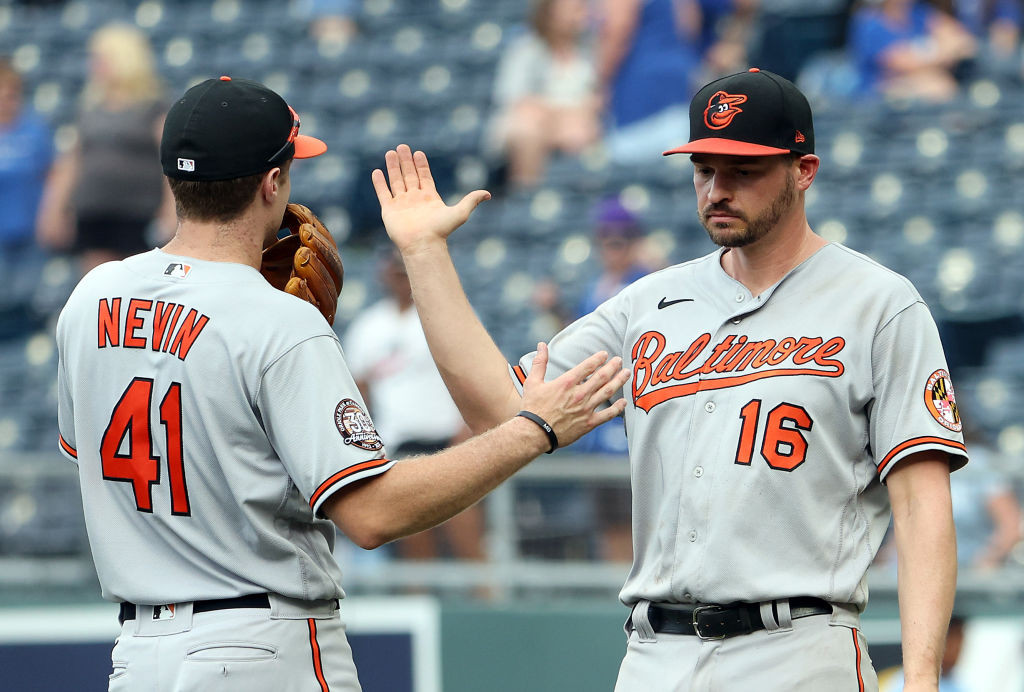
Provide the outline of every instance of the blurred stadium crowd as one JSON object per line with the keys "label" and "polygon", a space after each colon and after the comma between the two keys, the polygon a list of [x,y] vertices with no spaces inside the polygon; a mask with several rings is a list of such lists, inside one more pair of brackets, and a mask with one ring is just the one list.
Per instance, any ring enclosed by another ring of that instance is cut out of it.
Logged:
{"label": "blurred stadium crowd", "polygon": [[[482,186],[495,193],[451,243],[473,305],[511,360],[643,273],[712,250],[694,212],[687,160],[659,153],[687,139],[686,106],[696,86],[753,64],[796,80],[813,101],[822,168],[808,198],[809,219],[817,232],[876,258],[912,279],[939,320],[962,409],[973,439],[972,464],[952,477],[964,568],[1024,573],[1019,502],[1024,485],[1024,418],[1015,404],[1024,382],[1024,199],[1015,189],[1024,169],[1024,75],[1020,37],[1024,8],[1017,0],[539,0],[74,0],[0,3],[0,237],[0,583],[32,580],[31,560],[86,554],[76,481],[57,456],[53,327],[57,312],[83,271],[98,263],[157,245],[173,231],[173,215],[154,155],[166,101],[200,79],[223,74],[260,80],[282,94],[302,116],[302,131],[326,140],[329,153],[293,169],[293,198],[316,210],[342,246],[347,274],[336,327],[341,337],[383,297],[401,303],[401,268],[390,261],[369,176],[388,148],[403,141],[430,154],[439,188],[454,196]],[[513,509],[519,557],[623,562],[629,560],[628,485],[622,429],[611,424],[565,452],[604,456],[621,463],[621,477],[605,486],[574,481],[516,486]],[[487,524],[479,514],[430,545],[397,550],[401,557],[450,556],[485,560]],[[359,378],[372,388],[372,366]]]}

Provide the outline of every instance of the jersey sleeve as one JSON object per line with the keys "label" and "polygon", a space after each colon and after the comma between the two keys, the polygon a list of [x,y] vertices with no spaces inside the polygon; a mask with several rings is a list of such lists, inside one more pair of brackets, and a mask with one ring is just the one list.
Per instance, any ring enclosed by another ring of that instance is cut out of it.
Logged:
{"label": "jersey sleeve", "polygon": [[77,464],[78,460],[74,424],[73,403],[65,370],[65,362],[62,358],[58,364],[57,387],[58,409],[58,442],[61,453],[69,460]]}
{"label": "jersey sleeve", "polygon": [[[621,293],[601,304],[595,311],[578,319],[553,337],[549,343],[549,361],[546,373],[546,380],[554,379],[598,351],[607,351],[609,358],[619,355],[625,360],[624,339],[627,317],[624,307],[625,296]],[[536,350],[523,356],[517,365],[510,365],[510,371],[518,391],[522,394],[524,383],[531,369]],[[608,402],[613,402],[623,396],[621,389]]]}
{"label": "jersey sleeve", "polygon": [[924,303],[915,302],[888,321],[876,334],[872,349],[872,373],[875,396],[869,411],[869,442],[882,480],[899,461],[916,452],[931,450],[949,453],[951,470],[956,470],[968,462],[962,431],[962,424],[936,325]]}
{"label": "jersey sleeve", "polygon": [[334,493],[351,483],[383,473],[395,463],[386,458],[383,443],[375,428],[343,357],[339,341],[329,336],[318,336],[306,340],[292,348],[270,365],[264,373],[257,396],[257,405],[268,437],[296,486],[307,499],[314,514],[319,513],[323,502]]}

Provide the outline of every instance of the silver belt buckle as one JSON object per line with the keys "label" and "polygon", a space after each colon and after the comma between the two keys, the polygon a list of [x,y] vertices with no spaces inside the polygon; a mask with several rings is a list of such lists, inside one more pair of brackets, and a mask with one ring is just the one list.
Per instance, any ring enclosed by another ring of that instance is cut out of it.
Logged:
{"label": "silver belt buckle", "polygon": [[721,640],[727,636],[724,633],[719,635],[707,635],[702,632],[700,624],[698,620],[700,613],[705,611],[716,612],[722,612],[724,609],[716,605],[702,605],[694,608],[692,615],[692,625],[697,636],[703,641]]}

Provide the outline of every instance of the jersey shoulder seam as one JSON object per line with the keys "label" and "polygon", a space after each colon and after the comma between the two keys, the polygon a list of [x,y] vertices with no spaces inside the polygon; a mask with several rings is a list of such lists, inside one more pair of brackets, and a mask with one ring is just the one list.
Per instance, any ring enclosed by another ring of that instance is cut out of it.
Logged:
{"label": "jersey shoulder seam", "polygon": [[340,351],[340,342],[335,334],[321,333],[310,335],[299,340],[289,346],[276,356],[270,359],[260,372],[259,383],[254,394],[254,399],[258,399],[260,394],[265,376],[268,371],[272,367],[289,353],[302,344],[317,338],[328,338],[334,341],[338,346]]}

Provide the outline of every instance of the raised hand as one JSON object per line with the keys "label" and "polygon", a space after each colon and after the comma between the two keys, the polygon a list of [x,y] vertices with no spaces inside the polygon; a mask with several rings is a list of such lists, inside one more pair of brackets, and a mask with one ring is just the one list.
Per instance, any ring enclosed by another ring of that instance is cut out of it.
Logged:
{"label": "raised hand", "polygon": [[604,403],[620,389],[629,378],[630,371],[622,368],[622,359],[617,356],[609,360],[606,352],[596,353],[549,383],[544,381],[548,358],[547,344],[541,342],[524,386],[522,408],[536,414],[549,423],[557,436],[560,448],[566,446],[590,430],[622,413],[626,405],[626,398],[621,398],[607,408],[597,410]]}
{"label": "raised hand", "polygon": [[401,144],[394,150],[389,150],[385,156],[387,175],[379,168],[372,172],[372,181],[381,206],[382,217],[387,233],[402,253],[421,245],[443,240],[467,220],[470,214],[480,202],[490,199],[490,193],[484,190],[477,190],[468,194],[455,206],[447,206],[436,190],[426,155],[420,151],[413,153],[407,145]]}

